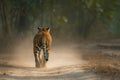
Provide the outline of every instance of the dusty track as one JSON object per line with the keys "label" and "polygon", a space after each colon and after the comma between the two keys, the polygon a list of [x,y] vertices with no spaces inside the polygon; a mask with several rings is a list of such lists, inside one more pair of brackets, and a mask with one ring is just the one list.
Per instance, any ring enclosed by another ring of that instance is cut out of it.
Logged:
{"label": "dusty track", "polygon": [[31,49],[24,49],[23,46],[24,45],[24,47],[28,47],[32,45],[28,43],[30,42],[24,42],[26,43],[22,44],[21,43],[19,47],[17,47],[12,55],[7,54],[5,55],[1,55],[0,60],[0,80],[77,80],[81,79],[84,80],[88,80],[93,79],[91,80],[96,80],[95,74],[91,72],[83,70],[83,66],[84,66],[86,62],[82,60],[80,54],[79,50],[78,50],[75,48],[79,46],[77,45],[70,45],[66,46],[66,47],[62,45],[52,48],[50,56],[50,59],[48,63],[47,62],[47,67],[43,69],[35,68],[34,67],[34,58],[32,52],[32,47],[29,48]]}
{"label": "dusty track", "polygon": [[[119,77],[112,77],[110,79],[108,75],[107,78],[104,74],[104,76],[98,73],[96,73],[95,69],[91,69],[90,65],[93,63],[89,64],[88,63],[89,61],[93,61],[91,62],[97,61],[98,64],[100,59],[101,60],[103,59],[100,57],[102,53],[105,53],[102,55],[106,54],[106,50],[99,49],[95,48],[95,50],[93,49],[95,45],[88,45],[84,44],[84,45],[73,44],[65,46],[64,45],[54,46],[51,51],[50,58],[49,62],[47,63],[47,67],[42,69],[36,68],[34,68],[34,58],[32,52],[32,44],[26,40],[25,43],[21,44],[20,42],[20,46],[16,48],[12,55],[7,54],[3,55],[0,56],[0,80],[115,80],[119,80]],[[107,50],[107,54],[108,56],[111,51],[110,50]],[[112,50],[112,53],[112,54],[116,53],[116,51]],[[23,48],[25,47],[29,47],[29,49]],[[97,57],[96,53],[100,53]],[[88,57],[86,59],[86,61],[84,57]],[[118,49],[117,52],[118,52],[120,52]],[[96,57],[95,59],[94,61],[94,57]],[[106,59],[109,60],[109,59],[110,58]],[[95,56],[94,54],[95,52]],[[98,59],[96,58],[98,57]],[[117,75],[119,76],[119,74]],[[94,68],[94,65],[93,66]]]}

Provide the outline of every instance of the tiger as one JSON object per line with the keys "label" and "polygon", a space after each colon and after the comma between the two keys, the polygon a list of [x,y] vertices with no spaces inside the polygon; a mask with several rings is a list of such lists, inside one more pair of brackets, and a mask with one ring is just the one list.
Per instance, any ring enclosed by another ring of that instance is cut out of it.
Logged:
{"label": "tiger", "polygon": [[46,50],[47,57],[46,61],[50,60],[49,59],[50,49],[52,42],[52,37],[50,33],[50,28],[49,27],[45,28],[42,28],[38,27],[38,31],[34,37],[33,42],[33,49],[35,60],[35,65],[36,67],[40,67],[40,57],[41,51],[45,46]]}

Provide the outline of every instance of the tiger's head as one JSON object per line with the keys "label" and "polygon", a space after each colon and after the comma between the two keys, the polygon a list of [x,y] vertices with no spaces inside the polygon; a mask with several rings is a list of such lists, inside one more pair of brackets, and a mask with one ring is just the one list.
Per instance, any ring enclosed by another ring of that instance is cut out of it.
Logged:
{"label": "tiger's head", "polygon": [[38,27],[38,33],[45,32],[50,32],[50,28],[49,27],[45,28]]}

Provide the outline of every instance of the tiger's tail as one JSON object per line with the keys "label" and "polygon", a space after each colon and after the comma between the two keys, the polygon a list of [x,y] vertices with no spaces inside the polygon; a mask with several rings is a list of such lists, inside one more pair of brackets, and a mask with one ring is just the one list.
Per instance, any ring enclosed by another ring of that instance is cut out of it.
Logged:
{"label": "tiger's tail", "polygon": [[46,38],[44,36],[42,39],[42,46],[44,57],[45,60],[48,61],[47,49]]}

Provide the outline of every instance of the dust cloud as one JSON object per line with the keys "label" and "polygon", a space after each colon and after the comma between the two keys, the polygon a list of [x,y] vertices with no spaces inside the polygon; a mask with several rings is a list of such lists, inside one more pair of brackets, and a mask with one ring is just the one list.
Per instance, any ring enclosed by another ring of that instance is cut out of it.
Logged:
{"label": "dust cloud", "polygon": [[[58,45],[58,44],[53,42],[54,45],[52,45],[51,50],[49,61],[47,63],[47,68],[52,68],[65,66],[77,64],[82,64],[82,62],[80,56],[80,51],[79,53],[76,49],[75,50],[76,46],[75,44],[62,44]],[[31,35],[27,37],[20,40],[16,43],[17,47],[16,45],[14,51],[13,49],[13,54],[10,56],[12,56],[9,62],[10,66],[11,65],[22,67],[35,67],[35,64],[33,52],[33,35],[32,37]]]}

